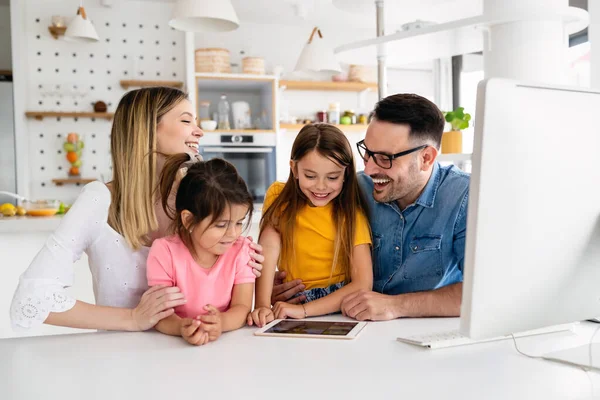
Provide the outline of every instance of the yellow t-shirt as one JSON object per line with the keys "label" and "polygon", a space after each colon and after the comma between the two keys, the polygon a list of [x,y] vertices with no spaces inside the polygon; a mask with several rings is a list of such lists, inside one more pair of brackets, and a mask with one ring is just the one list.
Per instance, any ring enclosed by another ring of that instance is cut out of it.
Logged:
{"label": "yellow t-shirt", "polygon": [[[295,259],[288,263],[288,267],[283,269],[280,265],[279,269],[287,272],[286,281],[301,279],[308,289],[324,287],[347,280],[345,274],[341,267],[337,264],[332,276],[331,269],[333,264],[334,246],[336,231],[333,220],[332,211],[333,207],[330,203],[323,207],[314,207],[307,205],[297,213],[294,233]],[[359,213],[356,217],[356,231],[354,245],[371,244],[370,230],[367,219],[363,213]],[[267,191],[264,202],[263,211],[267,209],[279,195],[283,189],[285,183],[279,182],[274,182]],[[283,236],[286,232],[279,232]]]}

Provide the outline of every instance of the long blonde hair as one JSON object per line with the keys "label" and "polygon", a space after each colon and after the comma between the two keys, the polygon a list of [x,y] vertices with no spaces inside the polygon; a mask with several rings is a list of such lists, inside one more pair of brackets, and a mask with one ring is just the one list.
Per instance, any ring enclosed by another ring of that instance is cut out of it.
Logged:
{"label": "long blonde hair", "polygon": [[147,234],[159,228],[155,212],[156,190],[158,180],[156,167],[157,145],[156,130],[161,118],[183,100],[187,99],[187,94],[177,89],[162,87],[153,87],[130,91],[123,96],[116,110],[111,131],[111,153],[113,173],[111,200],[108,217],[108,224],[124,237],[129,245],[136,250],[145,244]]}
{"label": "long blonde hair", "polygon": [[[338,264],[344,273],[347,281],[351,281],[351,260],[356,230],[356,216],[360,213],[367,215],[368,204],[358,184],[352,149],[345,135],[333,125],[320,123],[305,125],[300,131],[293,144],[291,154],[291,160],[298,162],[310,152],[316,151],[321,155],[334,161],[345,169],[343,186],[339,195],[331,201],[333,206],[333,222],[336,230],[333,259],[330,280]],[[273,226],[281,235],[282,244],[279,262],[280,269],[287,270],[295,257],[294,246],[294,231],[298,212],[310,202],[300,188],[298,182],[294,175],[294,171],[290,169],[289,177],[280,194],[263,214],[260,224],[261,233],[267,226]]]}

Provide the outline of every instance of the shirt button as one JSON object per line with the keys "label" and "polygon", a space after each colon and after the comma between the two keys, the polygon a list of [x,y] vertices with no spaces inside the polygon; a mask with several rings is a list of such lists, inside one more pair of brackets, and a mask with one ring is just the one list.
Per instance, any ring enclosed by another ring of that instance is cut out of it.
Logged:
{"label": "shirt button", "polygon": [[400,219],[403,220],[404,219],[402,215],[400,215]]}
{"label": "shirt button", "polygon": [[415,245],[413,248],[414,251],[417,251],[418,249],[417,245],[416,247]]}
{"label": "shirt button", "polygon": [[399,248],[398,246],[397,246],[395,246],[395,250],[397,250],[398,252]]}

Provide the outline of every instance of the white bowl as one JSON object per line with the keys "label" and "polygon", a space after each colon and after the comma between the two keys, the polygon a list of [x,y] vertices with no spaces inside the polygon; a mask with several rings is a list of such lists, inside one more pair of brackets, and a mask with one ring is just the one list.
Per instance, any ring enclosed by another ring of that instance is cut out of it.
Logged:
{"label": "white bowl", "polygon": [[204,120],[200,122],[201,129],[205,131],[211,131],[215,130],[217,126],[217,122],[213,120]]}

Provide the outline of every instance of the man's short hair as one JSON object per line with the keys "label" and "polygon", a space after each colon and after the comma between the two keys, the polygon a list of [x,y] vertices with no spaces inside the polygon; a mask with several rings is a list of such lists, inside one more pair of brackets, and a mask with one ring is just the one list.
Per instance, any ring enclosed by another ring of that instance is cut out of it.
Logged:
{"label": "man's short hair", "polygon": [[387,97],[379,101],[376,105],[374,110],[371,114],[371,118],[390,123],[408,125],[410,129],[409,137],[420,143],[430,141],[439,149],[445,124],[445,120],[443,114],[435,104],[424,97],[414,94],[396,94]]}

